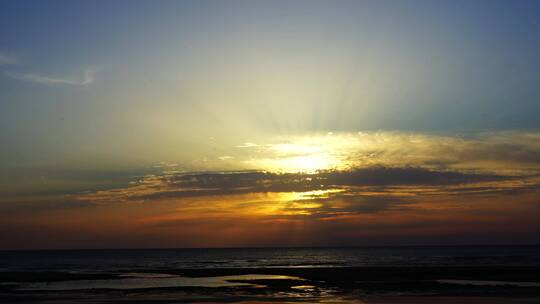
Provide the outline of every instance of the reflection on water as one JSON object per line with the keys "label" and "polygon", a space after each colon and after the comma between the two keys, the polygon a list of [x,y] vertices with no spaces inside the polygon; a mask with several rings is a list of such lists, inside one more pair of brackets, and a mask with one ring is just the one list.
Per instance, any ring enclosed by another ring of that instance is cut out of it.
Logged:
{"label": "reflection on water", "polygon": [[156,288],[185,287],[249,287],[256,288],[265,286],[243,281],[264,280],[281,280],[285,279],[303,281],[298,277],[279,275],[258,275],[254,274],[246,275],[222,276],[210,277],[184,277],[175,275],[161,274],[137,273],[123,274],[120,279],[84,280],[77,280],[53,282],[44,282],[25,284],[20,286],[19,290],[31,290],[52,291],[73,290],[96,289],[133,289]]}
{"label": "reflection on water", "polygon": [[297,286],[293,286],[290,288],[303,291],[314,291],[316,288],[316,286],[312,285],[299,285]]}

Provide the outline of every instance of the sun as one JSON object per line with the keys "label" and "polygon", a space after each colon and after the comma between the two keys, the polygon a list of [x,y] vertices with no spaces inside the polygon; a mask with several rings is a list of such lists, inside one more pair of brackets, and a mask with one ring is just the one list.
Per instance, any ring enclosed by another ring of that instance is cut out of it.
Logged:
{"label": "sun", "polygon": [[298,156],[289,157],[280,159],[276,161],[276,168],[282,171],[289,172],[316,173],[318,171],[332,169],[335,165],[338,162],[330,156],[324,153],[318,153],[318,154]]}
{"label": "sun", "polygon": [[281,173],[302,173],[313,174],[325,170],[335,169],[339,167],[339,160],[325,153],[319,153],[315,154],[311,154],[291,156],[271,158],[264,158],[253,161],[254,165],[266,171]]}
{"label": "sun", "polygon": [[267,156],[253,160],[253,163],[259,168],[273,172],[290,173],[302,173],[311,174],[326,170],[336,170],[345,169],[348,165],[346,158],[349,148],[350,141],[346,141],[339,137],[326,134],[322,135],[317,135],[297,137],[290,137],[283,140],[284,142],[267,145]]}

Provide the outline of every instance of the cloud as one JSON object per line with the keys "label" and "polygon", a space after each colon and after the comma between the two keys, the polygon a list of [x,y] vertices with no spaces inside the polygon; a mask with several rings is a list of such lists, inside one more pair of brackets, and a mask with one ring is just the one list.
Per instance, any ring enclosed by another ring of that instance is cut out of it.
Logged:
{"label": "cloud", "polygon": [[0,66],[16,65],[20,64],[20,61],[18,57],[2,53],[0,53]]}
{"label": "cloud", "polygon": [[46,85],[53,85],[51,86],[61,85],[86,86],[92,84],[95,80],[96,69],[85,69],[81,75],[76,77],[61,77],[52,75],[35,73],[12,73],[14,72],[7,73],[8,76],[14,79]]}
{"label": "cloud", "polygon": [[[534,172],[540,172],[540,132],[489,132],[447,135],[420,133],[378,131],[376,132],[344,133],[335,133],[331,136],[324,134],[315,134],[299,136],[284,136],[270,139],[255,146],[245,144],[236,152],[234,162],[237,168],[283,172],[292,172],[330,170],[346,170],[363,167],[377,166],[392,167],[421,167],[437,170],[493,173],[505,175],[517,175]],[[219,163],[214,168],[219,169]]]}
{"label": "cloud", "polygon": [[[3,208],[0,201],[0,221],[3,227],[26,241],[42,230],[58,238],[69,238],[79,242],[83,236],[91,245],[110,237],[111,244],[137,237],[133,244],[141,246],[142,242],[160,241],[147,246],[251,246],[276,244],[285,245],[340,245],[412,242],[439,244],[456,240],[494,242],[524,240],[537,242],[540,210],[540,167],[538,156],[540,135],[534,133],[504,132],[479,134],[464,137],[380,132],[349,135],[338,134],[304,140],[260,141],[258,147],[237,149],[226,154],[201,155],[220,163],[219,156],[233,156],[226,163],[241,163],[243,159],[301,157],[325,153],[350,165],[342,169],[318,170],[314,172],[273,171],[265,168],[250,170],[235,166],[239,170],[186,171],[182,163],[169,164],[164,162],[145,171],[135,171],[122,174],[116,182],[103,182],[103,177],[111,177],[111,173],[95,176],[98,182],[89,184],[94,173],[80,177],[81,185],[63,195],[55,192],[40,200],[34,197],[7,197]],[[73,182],[75,175],[66,174],[61,180]],[[43,190],[54,191],[54,187],[44,184]],[[13,174],[5,172],[5,180],[10,180]],[[4,243],[9,247],[13,237]],[[75,227],[68,231],[64,227]]]}
{"label": "cloud", "polygon": [[[86,68],[78,75],[62,76],[31,72],[12,71],[12,70],[5,71],[5,75],[14,79],[46,85],[62,85],[85,86],[92,84],[95,80],[95,76],[98,71],[96,68]],[[16,56],[4,53],[0,53],[0,67],[5,66],[4,67],[21,65],[20,59]]]}
{"label": "cloud", "polygon": [[145,207],[165,210],[161,214],[145,217],[142,221],[146,223],[182,223],[194,220],[213,222],[223,219],[232,222],[250,219],[275,223],[279,221],[308,223],[332,221],[351,222],[353,227],[366,220],[378,221],[389,216],[409,217],[413,223],[421,216],[445,217],[447,213],[456,218],[467,217],[467,221],[487,220],[492,221],[511,216],[509,212],[536,212],[537,195],[540,190],[540,165],[538,157],[540,135],[535,133],[503,132],[478,134],[468,137],[378,132],[355,135],[334,134],[330,136],[284,140],[280,142],[262,143],[252,149],[247,147],[227,161],[240,163],[244,157],[258,164],[260,159],[274,160],[274,164],[283,159],[325,154],[346,164],[342,169],[333,168],[307,172],[271,170],[274,166],[252,170],[181,171],[181,166],[144,176],[126,186],[111,189],[72,195],[70,199],[87,202],[93,205],[104,206],[130,205],[144,203]]}
{"label": "cloud", "polygon": [[344,171],[325,171],[314,174],[298,173],[275,173],[259,171],[171,173],[160,175],[149,175],[145,177],[135,185],[124,188],[101,191],[90,194],[80,195],[79,199],[101,202],[142,201],[162,199],[210,196],[221,196],[253,193],[284,192],[305,192],[338,189],[352,195],[362,190],[376,191],[382,193],[392,193],[392,187],[401,187],[400,191],[404,191],[404,187],[410,187],[412,191],[421,187],[436,188],[440,191],[459,191],[456,187],[462,188],[483,185],[482,190],[492,189],[498,189],[499,183],[512,181],[514,177],[502,176],[490,174],[480,174],[430,170],[430,169],[410,167],[397,168],[377,167],[371,167]]}
{"label": "cloud", "polygon": [[240,148],[248,148],[259,147],[259,145],[255,143],[247,142],[244,143],[235,147]]}

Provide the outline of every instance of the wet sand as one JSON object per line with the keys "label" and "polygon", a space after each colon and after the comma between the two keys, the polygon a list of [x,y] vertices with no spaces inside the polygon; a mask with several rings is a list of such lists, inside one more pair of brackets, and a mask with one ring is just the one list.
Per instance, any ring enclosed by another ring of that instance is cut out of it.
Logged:
{"label": "wet sand", "polygon": [[0,303],[216,303],[260,303],[271,302],[318,303],[412,303],[479,303],[540,303],[539,267],[487,267],[364,267],[322,268],[273,268],[155,269],[142,272],[130,270],[112,273],[22,272],[0,272]]}

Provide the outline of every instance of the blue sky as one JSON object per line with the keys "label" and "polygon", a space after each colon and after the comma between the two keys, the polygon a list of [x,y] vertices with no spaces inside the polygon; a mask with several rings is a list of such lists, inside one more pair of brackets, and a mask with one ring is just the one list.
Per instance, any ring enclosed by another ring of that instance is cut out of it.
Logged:
{"label": "blue sky", "polygon": [[[49,150],[51,140],[60,150],[66,148],[61,139],[68,139],[76,144],[96,143],[98,134],[124,152],[117,139],[133,130],[151,135],[159,132],[148,117],[141,119],[149,108],[178,132],[197,127],[200,134],[217,137],[225,136],[221,131],[238,132],[243,126],[232,120],[248,120],[266,133],[291,133],[334,130],[347,131],[366,130],[467,131],[501,129],[538,129],[538,82],[540,71],[539,4],[535,1],[405,1],[397,3],[386,1],[339,1],[335,3],[312,1],[163,1],[159,2],[117,1],[80,2],[4,1],[2,5],[0,50],[3,60],[0,76],[2,140],[8,146],[22,145],[29,154],[29,144],[37,145],[39,154]],[[220,107],[226,107],[230,113],[220,113]],[[211,126],[205,119],[214,120],[216,127]],[[172,120],[190,120],[183,125]],[[161,113],[176,113],[173,118]]]}

